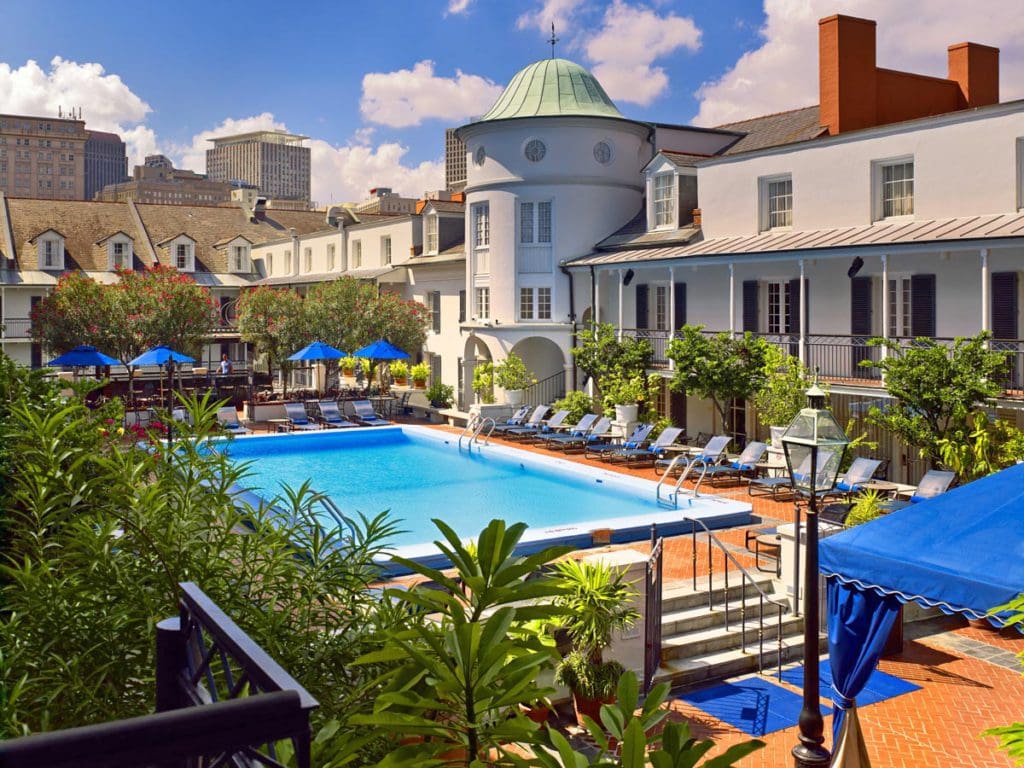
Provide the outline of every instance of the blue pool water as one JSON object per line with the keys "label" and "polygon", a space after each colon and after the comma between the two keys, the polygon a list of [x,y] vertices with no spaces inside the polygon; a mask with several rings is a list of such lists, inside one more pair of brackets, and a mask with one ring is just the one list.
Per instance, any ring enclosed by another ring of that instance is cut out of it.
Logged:
{"label": "blue pool water", "polygon": [[[345,514],[360,512],[371,516],[388,509],[405,531],[394,540],[395,548],[410,556],[440,535],[430,519],[441,518],[464,537],[475,535],[493,518],[529,524],[531,539],[574,541],[598,527],[610,527],[628,539],[627,530],[634,530],[633,538],[645,538],[651,523],[678,521],[684,510],[667,510],[655,502],[655,483],[493,444],[471,452],[457,447],[457,437],[424,427],[398,427],[331,431],[240,439],[227,443],[226,450],[232,459],[251,462],[251,474],[245,484],[265,499],[278,494],[283,483],[296,487],[308,479],[314,489],[328,495]],[[734,501],[701,498],[687,513],[706,515],[709,528],[749,519],[750,505]]]}

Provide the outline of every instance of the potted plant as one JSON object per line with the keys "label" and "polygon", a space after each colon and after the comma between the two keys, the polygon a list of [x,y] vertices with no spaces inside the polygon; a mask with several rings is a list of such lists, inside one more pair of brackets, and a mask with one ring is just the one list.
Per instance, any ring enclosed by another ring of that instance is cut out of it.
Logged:
{"label": "potted plant", "polygon": [[768,351],[764,368],[765,377],[763,387],[752,397],[761,426],[769,428],[772,448],[781,449],[781,437],[788,425],[807,403],[806,392],[812,383],[810,372],[796,357],[788,355],[775,346],[771,346]]}
{"label": "potted plant", "polygon": [[352,357],[342,357],[339,361],[339,365],[342,371],[343,375],[351,377],[354,376],[356,367],[359,362],[358,358]]}
{"label": "potted plant", "polygon": [[426,362],[421,362],[410,367],[409,372],[415,388],[422,389],[426,388],[426,382],[430,374],[430,367]]}
{"label": "potted plant", "polygon": [[524,396],[524,390],[537,381],[532,373],[528,371],[522,359],[513,353],[509,353],[506,359],[495,365],[493,369],[494,377],[494,383],[505,390],[506,402],[511,406],[515,407],[522,404]]}
{"label": "potted plant", "polygon": [[556,597],[555,604],[563,610],[558,620],[559,625],[568,634],[573,650],[563,658],[556,670],[555,681],[571,689],[579,722],[583,724],[584,715],[597,719],[601,704],[612,701],[623,667],[617,662],[603,660],[603,652],[611,643],[614,634],[630,627],[639,619],[640,614],[632,605],[638,593],[633,586],[625,581],[626,571],[601,563],[593,563],[569,559],[556,563],[556,578],[564,591]]}
{"label": "potted plant", "polygon": [[616,421],[622,423],[636,422],[639,412],[639,403],[645,400],[647,395],[647,381],[642,373],[630,376],[614,375],[608,377],[601,384],[601,389],[603,396],[603,406],[606,413],[614,410]]}
{"label": "potted plant", "polygon": [[406,386],[409,374],[409,368],[408,364],[402,361],[394,361],[389,365],[390,372],[395,384],[399,386]]}
{"label": "potted plant", "polygon": [[432,407],[437,408],[447,408],[451,406],[454,400],[454,386],[444,384],[439,381],[435,381],[425,392],[425,396],[429,400]]}
{"label": "potted plant", "polygon": [[493,365],[490,361],[478,364],[474,369],[473,380],[473,390],[480,401],[485,404],[490,404],[494,403],[493,385],[494,384]]}

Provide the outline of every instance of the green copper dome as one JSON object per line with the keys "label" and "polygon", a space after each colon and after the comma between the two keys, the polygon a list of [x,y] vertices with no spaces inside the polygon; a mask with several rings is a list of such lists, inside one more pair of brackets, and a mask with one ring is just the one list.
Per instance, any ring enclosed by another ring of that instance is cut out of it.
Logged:
{"label": "green copper dome", "polygon": [[515,118],[571,115],[622,118],[622,115],[594,76],[582,67],[566,59],[547,59],[533,63],[517,73],[494,105],[481,121]]}

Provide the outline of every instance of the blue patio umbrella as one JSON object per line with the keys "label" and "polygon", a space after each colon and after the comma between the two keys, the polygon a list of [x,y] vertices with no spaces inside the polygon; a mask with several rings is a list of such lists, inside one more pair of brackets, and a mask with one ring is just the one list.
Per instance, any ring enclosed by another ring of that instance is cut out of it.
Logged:
{"label": "blue patio umbrella", "polygon": [[[165,345],[159,345],[150,349],[128,362],[128,366],[132,367],[153,366],[167,367],[169,379],[168,386],[172,388],[170,363],[194,363],[196,359],[176,351]],[[173,407],[173,403],[170,403],[169,410]]]}
{"label": "blue patio umbrella", "polygon": [[314,361],[335,360],[347,357],[346,353],[320,341],[314,341],[288,358],[291,361]]}
{"label": "blue patio umbrella", "polygon": [[102,366],[123,365],[121,361],[97,350],[93,345],[80,345],[48,362],[47,366],[60,367],[79,367]]}
{"label": "blue patio umbrella", "polygon": [[[365,358],[372,360],[383,360],[388,361],[402,359],[407,359],[411,356],[384,339],[380,339],[358,350],[354,354],[355,356]],[[381,371],[380,378],[381,390],[383,393],[383,375]]]}

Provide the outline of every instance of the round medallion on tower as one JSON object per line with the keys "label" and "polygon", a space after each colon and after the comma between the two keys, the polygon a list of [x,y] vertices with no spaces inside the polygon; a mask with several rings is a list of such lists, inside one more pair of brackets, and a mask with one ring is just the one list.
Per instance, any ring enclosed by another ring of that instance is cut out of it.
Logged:
{"label": "round medallion on tower", "polygon": [[599,164],[604,165],[610,164],[613,158],[613,150],[611,145],[606,141],[600,141],[594,145],[593,152],[594,158]]}
{"label": "round medallion on tower", "polygon": [[545,156],[547,152],[546,144],[539,139],[534,138],[526,142],[524,149],[524,156],[531,162],[540,162]]}
{"label": "round medallion on tower", "polygon": [[486,151],[483,146],[479,146],[476,151],[474,157],[474,161],[477,167],[483,166],[486,159]]}

